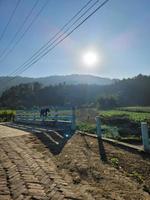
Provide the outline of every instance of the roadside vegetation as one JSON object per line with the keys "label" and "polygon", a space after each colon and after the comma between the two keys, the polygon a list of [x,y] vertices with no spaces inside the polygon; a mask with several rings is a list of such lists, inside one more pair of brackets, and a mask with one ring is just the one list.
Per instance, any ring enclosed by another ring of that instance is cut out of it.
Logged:
{"label": "roadside vegetation", "polygon": [[0,110],[0,122],[3,122],[12,121],[15,116],[16,111],[12,110]]}

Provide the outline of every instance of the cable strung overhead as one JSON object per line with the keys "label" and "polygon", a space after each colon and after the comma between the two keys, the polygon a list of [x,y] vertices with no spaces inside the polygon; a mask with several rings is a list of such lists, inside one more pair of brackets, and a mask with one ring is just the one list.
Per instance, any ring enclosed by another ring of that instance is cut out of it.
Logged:
{"label": "cable strung overhead", "polygon": [[96,5],[100,0],[98,0],[92,4],[86,11],[73,22],[62,34],[61,32],[61,36],[60,34],[56,39],[54,38],[55,40],[51,42],[51,40],[46,43],[45,45],[46,47],[40,52],[35,53],[38,54],[38,55],[34,57],[34,58],[29,61],[29,63],[25,64],[25,66],[23,67],[22,67],[23,69],[26,65],[28,65],[36,59],[49,48],[52,46],[60,39],[66,34],[67,34],[70,29],[78,22]]}
{"label": "cable strung overhead", "polygon": [[[14,71],[7,76],[9,76],[13,75],[19,70],[26,64],[34,58],[34,56],[35,56],[40,53],[40,51],[44,49],[46,46],[47,48],[47,45],[51,42],[61,33],[61,36],[65,34],[61,32],[77,17],[89,4],[93,1],[95,0],[89,0],[74,16],[64,25],[63,25],[57,33],[52,36],[48,42],[47,42],[38,50],[26,61]],[[97,2],[100,0],[95,1]],[[69,29],[70,28],[66,29],[69,30]]]}
{"label": "cable strung overhead", "polygon": [[[24,64],[19,67],[14,71],[16,72],[12,72],[11,75],[15,73],[15,75],[18,74],[18,75],[22,73],[31,67],[41,59],[45,56],[52,50],[62,42],[68,37],[77,29],[84,23],[100,9],[110,0],[106,0],[102,3],[92,10],[93,6],[94,6],[100,1],[98,0],[93,4],[76,20],[75,21],[71,26],[71,27],[82,18],[84,19],[78,23],[75,27],[70,30],[68,27],[67,32],[69,29],[70,31],[65,33],[67,34],[65,36],[64,34],[55,39],[50,45],[46,46],[47,47],[34,58],[33,57],[33,56],[26,61],[25,64],[24,66]],[[44,44],[42,48],[39,49],[43,49],[44,46],[50,43],[48,42],[52,40],[49,40],[45,45]],[[15,79],[17,77],[13,77],[9,80],[11,81]],[[36,53],[40,51],[38,51],[33,55],[38,54]],[[90,13],[87,15],[85,14]],[[91,0],[90,2],[92,2]],[[34,59],[31,59],[32,58]]]}
{"label": "cable strung overhead", "polygon": [[18,0],[14,9],[12,12],[6,25],[0,36],[0,42],[2,40],[8,28],[8,27],[12,20],[14,16],[19,5],[21,1],[22,0]]}
{"label": "cable strung overhead", "polygon": [[[7,46],[3,51],[0,56],[0,58],[4,56],[2,55],[6,54],[4,53],[7,52],[8,48],[12,45],[18,35],[24,27],[26,23],[32,14],[35,8],[39,1],[40,0],[36,0],[34,4],[33,5],[33,6],[26,17],[25,18],[23,22],[16,32],[12,39],[11,40],[8,44]],[[4,60],[3,58],[2,60]],[[6,56],[5,57],[6,59]]]}
{"label": "cable strung overhead", "polygon": [[10,50],[9,48],[9,50],[5,55],[1,61],[8,57],[8,56],[15,48],[18,44],[23,38],[25,35],[30,29],[31,27],[32,29],[32,26],[36,21],[40,15],[47,5],[50,0],[46,0],[38,12],[31,21],[24,31],[21,35],[16,41],[12,47]]}

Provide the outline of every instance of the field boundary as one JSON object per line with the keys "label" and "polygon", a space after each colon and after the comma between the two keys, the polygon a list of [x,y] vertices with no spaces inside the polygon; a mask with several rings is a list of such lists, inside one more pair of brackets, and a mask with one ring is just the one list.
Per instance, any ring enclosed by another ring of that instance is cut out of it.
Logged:
{"label": "field boundary", "polygon": [[[145,152],[143,146],[139,147],[135,145],[130,144],[118,141],[113,139],[102,137],[103,141],[111,144],[122,148],[127,150],[131,150],[133,152],[146,155],[149,157],[150,157],[150,154],[147,152]],[[95,134],[91,134],[86,132],[80,131],[78,131],[76,132],[82,135],[85,135],[90,137],[97,138],[97,135]]]}

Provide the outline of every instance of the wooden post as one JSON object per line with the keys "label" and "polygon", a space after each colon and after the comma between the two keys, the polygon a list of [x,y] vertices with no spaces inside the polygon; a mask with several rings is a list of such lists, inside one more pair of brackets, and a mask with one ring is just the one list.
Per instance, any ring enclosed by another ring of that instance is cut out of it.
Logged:
{"label": "wooden post", "polygon": [[75,107],[73,107],[72,110],[72,121],[71,128],[74,132],[76,129],[76,118],[75,111]]}
{"label": "wooden post", "polygon": [[101,125],[100,117],[98,116],[96,116],[96,132],[98,137],[102,138],[102,134]]}
{"label": "wooden post", "polygon": [[144,151],[146,152],[150,152],[150,145],[148,131],[148,126],[146,122],[141,122],[141,126],[142,136],[142,140],[144,147]]}

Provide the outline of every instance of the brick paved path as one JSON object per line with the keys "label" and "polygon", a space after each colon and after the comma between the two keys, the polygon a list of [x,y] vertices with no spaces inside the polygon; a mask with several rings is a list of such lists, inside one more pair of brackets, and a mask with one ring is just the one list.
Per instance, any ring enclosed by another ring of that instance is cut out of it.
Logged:
{"label": "brick paved path", "polygon": [[[53,199],[51,200],[72,199],[80,199],[71,189],[71,187],[57,174],[55,165],[51,159],[44,159],[43,154],[35,149],[32,143],[36,142],[35,137],[24,132],[24,136],[22,131],[20,136],[18,130],[9,128],[0,125],[0,200],[45,200]],[[15,136],[15,130],[16,130],[16,136]],[[13,137],[11,136],[13,132]]]}

